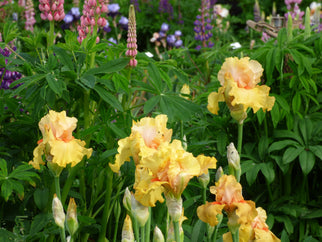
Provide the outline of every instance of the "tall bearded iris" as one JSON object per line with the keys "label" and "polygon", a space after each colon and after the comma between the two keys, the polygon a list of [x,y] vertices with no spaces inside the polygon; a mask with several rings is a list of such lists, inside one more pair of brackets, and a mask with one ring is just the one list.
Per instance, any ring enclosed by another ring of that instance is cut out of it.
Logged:
{"label": "tall bearded iris", "polygon": [[263,73],[263,69],[260,63],[254,60],[249,60],[249,57],[245,57],[241,59],[234,57],[226,58],[226,59],[218,74],[218,79],[221,85],[217,92],[212,92],[208,97],[208,110],[214,114],[218,114],[219,107],[218,102],[226,102],[231,112],[231,116],[241,124],[247,116],[246,112],[247,108],[251,107],[255,113],[261,108],[265,111],[270,111],[274,104],[276,98],[268,96],[270,88],[268,86],[264,85],[259,86],[258,84]]}
{"label": "tall bearded iris", "polygon": [[73,117],[67,117],[65,111],[58,113],[54,111],[50,110],[48,114],[41,119],[39,123],[39,128],[41,131],[43,137],[44,138],[38,141],[38,145],[33,152],[34,156],[33,160],[29,162],[36,169],[40,169],[40,164],[45,164],[42,157],[45,155],[47,161],[53,163],[58,166],[64,168],[70,163],[72,167],[76,165],[82,160],[85,155],[89,158],[92,153],[92,149],[85,148],[85,142],[74,138],[72,134],[73,131],[76,127],[77,119]]}

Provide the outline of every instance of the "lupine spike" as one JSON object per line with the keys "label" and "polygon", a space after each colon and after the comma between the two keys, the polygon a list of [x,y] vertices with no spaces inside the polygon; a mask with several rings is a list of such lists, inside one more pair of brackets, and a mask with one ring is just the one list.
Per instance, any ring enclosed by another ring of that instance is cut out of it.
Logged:
{"label": "lupine spike", "polygon": [[42,0],[44,1],[40,1],[39,8],[39,9],[42,13],[41,12],[41,17],[43,20],[47,20],[52,21],[52,20],[59,21],[63,20],[65,16],[64,9],[64,0]]}
{"label": "lupine spike", "polygon": [[131,57],[129,64],[130,66],[134,67],[137,65],[137,61],[135,58],[137,54],[137,43],[136,26],[135,9],[133,5],[131,3],[129,10],[129,17],[127,42],[127,46],[128,50],[126,51],[126,55],[130,57]]}

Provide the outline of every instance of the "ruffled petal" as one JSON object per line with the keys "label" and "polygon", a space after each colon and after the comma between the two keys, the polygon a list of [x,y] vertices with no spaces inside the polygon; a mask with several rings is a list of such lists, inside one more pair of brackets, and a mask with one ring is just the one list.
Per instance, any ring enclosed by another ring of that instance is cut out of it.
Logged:
{"label": "ruffled petal", "polygon": [[224,102],[225,100],[223,92],[225,91],[224,87],[220,87],[218,90],[218,92],[213,92],[209,94],[208,99],[208,103],[207,107],[210,112],[214,114],[218,114],[219,107],[218,102]]}
{"label": "ruffled petal", "polygon": [[215,169],[217,161],[215,157],[210,157],[202,155],[199,155],[196,157],[199,163],[200,167],[200,174],[198,175],[207,174],[208,174],[208,169]]}
{"label": "ruffled petal", "polygon": [[136,200],[140,202],[142,205],[147,206],[154,207],[156,202],[158,201],[162,203],[164,199],[162,195],[164,189],[162,185],[166,182],[158,181],[148,169],[138,165],[136,169],[135,176],[135,183],[134,185],[135,193],[134,195]]}
{"label": "ruffled petal", "polygon": [[248,107],[251,107],[255,113],[261,108],[265,111],[270,111],[274,105],[275,101],[275,97],[270,97],[269,94],[270,87],[266,86],[267,85],[257,86],[251,89],[239,88],[237,87],[236,82],[235,84],[232,80],[228,82],[230,87],[229,96],[233,98],[231,98],[231,105],[233,106],[242,104],[244,107],[244,111],[246,111]]}
{"label": "ruffled petal", "polygon": [[50,153],[53,157],[53,158],[52,162],[62,167],[66,167],[67,164],[71,164],[72,167],[76,165],[82,160],[85,155],[86,155],[88,159],[90,157],[92,153],[92,148],[88,149],[83,146],[85,146],[85,142],[80,140],[74,139],[72,141],[68,142],[53,140],[49,141],[49,144],[51,148]]}
{"label": "ruffled petal", "polygon": [[225,205],[221,204],[212,203],[206,202],[206,204],[202,205],[197,208],[197,214],[200,220],[201,220],[206,223],[210,224],[210,226],[215,226],[217,225],[219,221],[218,222],[217,216],[218,214],[222,214],[222,209],[223,209]]}
{"label": "ruffled petal", "polygon": [[45,145],[43,142],[41,143],[34,149],[33,153],[34,157],[32,161],[29,161],[29,165],[30,164],[36,169],[40,169],[40,165],[44,165],[45,163],[43,161],[42,156],[44,153]]}

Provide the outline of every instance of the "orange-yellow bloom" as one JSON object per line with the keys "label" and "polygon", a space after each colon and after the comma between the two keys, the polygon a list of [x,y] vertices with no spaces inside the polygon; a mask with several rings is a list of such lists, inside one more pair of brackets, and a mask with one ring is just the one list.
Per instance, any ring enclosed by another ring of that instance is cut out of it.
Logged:
{"label": "orange-yellow bloom", "polygon": [[[136,191],[135,195],[136,199],[144,205],[149,203],[149,206],[155,206],[156,198],[160,198],[161,192],[165,191],[170,193],[176,197],[179,198],[186,187],[191,178],[200,174],[200,166],[198,161],[191,153],[187,152],[183,149],[180,140],[175,140],[171,143],[163,143],[152,153],[143,155],[139,165],[136,170],[140,169],[145,171],[145,176],[139,175],[138,177],[136,173],[136,181],[134,187]],[[141,195],[144,191],[147,196],[143,200]],[[156,185],[162,185],[163,189],[156,189]]]}
{"label": "orange-yellow bloom", "polygon": [[226,102],[231,111],[232,117],[239,121],[244,120],[245,118],[247,108],[251,107],[255,113],[261,108],[264,110],[270,111],[274,104],[276,98],[268,96],[270,88],[268,86],[264,85],[259,86],[260,78],[262,76],[263,70],[262,66],[256,60],[249,60],[249,57],[245,57],[241,59],[234,57],[226,58],[226,59],[219,72],[218,73],[218,80],[220,81],[221,85],[217,92],[212,92],[208,97],[208,110],[214,114],[218,114],[219,107],[217,102]]}
{"label": "orange-yellow bloom", "polygon": [[72,167],[79,163],[85,155],[89,158],[92,153],[92,149],[85,148],[85,142],[74,138],[72,135],[73,130],[76,128],[77,119],[73,117],[67,117],[65,111],[58,113],[54,111],[50,110],[48,114],[41,119],[39,123],[39,127],[41,131],[43,136],[42,140],[38,141],[38,146],[34,150],[34,160],[29,162],[29,164],[32,164],[36,169],[40,169],[40,164],[44,164],[42,157],[44,155],[46,156],[46,160],[61,167],[66,167],[66,165],[71,164]]}
{"label": "orange-yellow bloom", "polygon": [[245,201],[242,195],[242,189],[241,185],[237,181],[235,177],[231,175],[222,175],[215,186],[210,187],[210,192],[216,195],[216,201],[212,203],[208,203],[208,202],[204,205],[198,207],[197,212],[199,219],[205,222],[210,224],[212,226],[217,225],[218,221],[217,219],[217,215],[222,213],[222,209],[224,209],[228,216],[228,225],[232,230],[232,228],[237,229],[242,224],[248,224],[256,217],[257,213],[255,209],[255,203],[251,201]]}
{"label": "orange-yellow bloom", "polygon": [[[265,222],[267,217],[266,215],[266,211],[263,209],[259,207],[260,208],[256,208],[257,214],[257,215],[253,220],[251,223],[243,224],[240,226],[239,231],[239,238],[241,242],[255,241],[258,242],[279,242],[280,240],[270,231],[268,226]],[[228,242],[233,241],[232,237],[230,232],[227,233],[223,235],[223,240]]]}
{"label": "orange-yellow bloom", "polygon": [[168,119],[166,115],[159,115],[154,118],[147,117],[142,119],[138,122],[133,121],[131,133],[129,137],[122,139],[118,143],[119,147],[114,164],[110,164],[111,169],[115,172],[119,171],[121,166],[127,161],[130,161],[130,157],[132,157],[137,165],[140,161],[142,156],[142,151],[144,148],[146,153],[152,152],[159,147],[160,144],[164,142],[170,142],[172,134],[172,129],[166,129],[167,119]]}

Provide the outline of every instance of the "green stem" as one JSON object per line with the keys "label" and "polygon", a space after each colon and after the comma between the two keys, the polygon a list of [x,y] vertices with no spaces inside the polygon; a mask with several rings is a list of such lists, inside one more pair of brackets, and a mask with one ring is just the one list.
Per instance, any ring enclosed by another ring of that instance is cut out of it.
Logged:
{"label": "green stem", "polygon": [[51,52],[52,54],[52,50],[50,50],[50,48],[54,43],[54,20],[50,21],[50,28],[49,33],[47,39],[47,48],[50,54]]}
{"label": "green stem", "polygon": [[141,242],[145,242],[145,226],[141,226],[140,228]]}
{"label": "green stem", "polygon": [[202,188],[202,194],[203,202],[205,205],[206,202],[206,198],[207,200],[206,194],[207,188],[205,187]]}
{"label": "green stem", "polygon": [[145,238],[145,242],[149,242],[150,241],[150,237],[151,223],[151,214],[152,210],[151,212],[151,207],[149,207],[149,217],[145,225],[145,231],[146,229]]}
{"label": "green stem", "polygon": [[239,228],[233,235],[232,233],[233,242],[239,242]]}
{"label": "green stem", "polygon": [[110,206],[112,189],[113,179],[113,174],[112,170],[111,170],[108,165],[107,170],[106,189],[105,200],[104,209],[102,219],[102,225],[101,230],[99,234],[99,238],[98,241],[100,242],[104,242],[105,240],[107,225],[108,221],[108,217]]}
{"label": "green stem", "polygon": [[238,123],[238,143],[237,150],[239,154],[240,157],[241,155],[242,146],[243,132],[243,123]]}
{"label": "green stem", "polygon": [[[56,194],[60,201],[61,201],[61,195],[60,188],[59,175],[55,176],[54,175],[54,179]],[[60,226],[60,233],[61,241],[64,242],[66,241],[66,237],[64,236],[66,236],[65,232],[65,228],[63,227],[62,229]]]}
{"label": "green stem", "polygon": [[181,241],[180,238],[180,232],[179,221],[173,221],[174,230],[175,236],[175,240],[176,242],[180,242]]}
{"label": "green stem", "polygon": [[139,231],[139,227],[137,221],[134,216],[133,217],[131,213],[130,217],[132,222],[132,226],[134,231],[135,241],[138,241],[139,242],[140,235]]}

